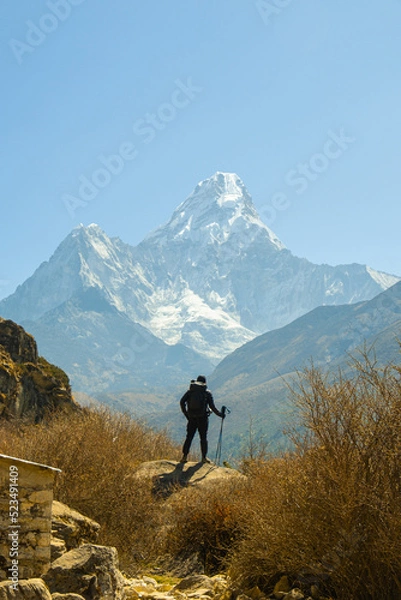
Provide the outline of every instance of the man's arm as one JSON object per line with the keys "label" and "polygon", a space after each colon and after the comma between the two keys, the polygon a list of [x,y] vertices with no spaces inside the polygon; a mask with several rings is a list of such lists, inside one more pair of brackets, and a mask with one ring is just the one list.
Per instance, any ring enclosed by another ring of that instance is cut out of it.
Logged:
{"label": "man's arm", "polygon": [[188,417],[187,406],[187,402],[189,391],[187,391],[183,396],[180,401],[180,406],[181,410],[187,419]]}
{"label": "man's arm", "polygon": [[208,400],[208,404],[210,408],[215,414],[221,418],[223,418],[223,413],[216,408],[212,394],[208,389],[206,393],[207,394]]}

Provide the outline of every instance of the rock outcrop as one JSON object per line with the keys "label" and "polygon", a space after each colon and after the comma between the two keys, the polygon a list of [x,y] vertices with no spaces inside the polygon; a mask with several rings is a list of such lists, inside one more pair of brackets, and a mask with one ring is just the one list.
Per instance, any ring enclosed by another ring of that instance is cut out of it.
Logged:
{"label": "rock outcrop", "polygon": [[162,497],[166,497],[180,489],[185,487],[202,486],[220,482],[223,480],[243,478],[244,476],[234,469],[224,467],[220,467],[212,463],[191,462],[183,463],[167,460],[161,460],[142,463],[131,476],[135,479],[147,479],[149,478],[153,480],[153,493]]}
{"label": "rock outcrop", "polygon": [[23,328],[12,321],[0,318],[0,346],[3,346],[5,350],[7,350],[12,360],[17,363],[36,363],[38,358],[37,346],[33,336],[25,332]]}
{"label": "rock outcrop", "polygon": [[70,592],[82,595],[89,600],[100,598],[117,600],[121,600],[125,598],[124,588],[125,580],[118,568],[118,557],[116,548],[89,544],[85,544],[64,554],[53,563],[43,578],[52,593],[61,593]]}
{"label": "rock outcrop", "polygon": [[62,409],[78,409],[78,404],[73,400],[68,377],[61,369],[49,363],[43,358],[38,356],[37,346],[34,338],[21,327],[12,321],[0,318],[0,418],[23,417],[38,423],[49,412]]}
{"label": "rock outcrop", "polygon": [[59,548],[64,547],[66,552],[85,543],[91,543],[95,544],[97,541],[100,525],[95,521],[83,515],[77,511],[58,501],[53,501],[52,510],[52,532],[54,540],[59,542]]}

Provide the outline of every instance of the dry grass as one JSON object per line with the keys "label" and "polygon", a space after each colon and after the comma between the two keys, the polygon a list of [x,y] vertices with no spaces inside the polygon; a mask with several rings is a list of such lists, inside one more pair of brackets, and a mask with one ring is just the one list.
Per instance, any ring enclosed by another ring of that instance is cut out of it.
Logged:
{"label": "dry grass", "polygon": [[150,482],[136,482],[135,486],[128,482],[135,467],[143,461],[156,460],[167,457],[178,459],[180,453],[178,447],[172,443],[164,432],[156,433],[125,415],[112,413],[107,409],[95,410],[85,410],[78,414],[60,415],[40,425],[2,424],[1,452],[60,468],[62,472],[57,478],[55,486],[55,498],[78,510],[96,520],[102,525],[100,543],[117,546],[125,566],[141,559],[145,560],[152,551],[156,530],[160,525],[160,511],[151,495]]}
{"label": "dry grass", "polygon": [[195,554],[205,573],[211,575],[225,569],[227,555],[240,534],[238,516],[241,511],[239,500],[247,486],[247,482],[239,478],[238,480],[212,481],[206,486],[188,488],[170,498],[166,512],[167,534],[165,538],[164,551],[179,560]]}
{"label": "dry grass", "polygon": [[264,452],[255,452],[243,460],[246,481],[230,481],[182,490],[166,499],[152,497],[150,483],[132,482],[130,475],[140,462],[168,458],[179,459],[179,448],[163,433],[155,433],[126,416],[113,414],[107,410],[87,410],[80,414],[62,415],[45,424],[29,426],[3,423],[0,452],[57,466],[63,471],[56,484],[56,497],[100,522],[102,526],[101,543],[117,545],[125,569],[144,560],[153,560],[162,551],[179,560],[197,554],[208,574],[227,567],[235,582],[244,589],[256,584],[269,593],[280,576],[286,574],[292,584],[314,581],[326,596],[352,600],[400,600],[401,593],[401,370],[393,365],[381,370],[366,357],[360,362],[355,362],[353,380],[338,374],[335,381],[313,367],[300,376],[300,386],[294,397],[301,427],[291,433],[295,451],[279,457],[267,458]]}
{"label": "dry grass", "polygon": [[255,464],[252,475],[252,487],[244,506],[243,537],[232,558],[231,571],[239,580],[248,584],[255,582],[270,589],[282,573],[295,580],[301,574],[314,577],[326,591],[348,600],[393,600],[401,598],[401,387],[399,369],[392,366],[380,371],[365,355],[364,361],[354,363],[355,376],[352,381],[344,379],[340,373],[334,385],[313,367],[306,372],[294,400],[300,414],[303,430],[292,435],[297,451],[283,458]]}

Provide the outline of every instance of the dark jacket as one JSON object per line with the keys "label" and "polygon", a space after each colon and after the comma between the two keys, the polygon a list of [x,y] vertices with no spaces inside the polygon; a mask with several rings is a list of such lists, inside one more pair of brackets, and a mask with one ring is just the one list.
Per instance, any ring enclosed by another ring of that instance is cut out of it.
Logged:
{"label": "dark jacket", "polygon": [[[212,410],[217,416],[223,418],[223,413],[218,410],[215,405],[212,394],[207,388],[206,384],[197,381],[190,383],[190,387],[180,400],[180,406],[183,413],[187,419],[205,417],[207,417]],[[197,394],[201,393],[204,399],[202,414],[196,414],[191,413],[191,396],[194,391]]]}

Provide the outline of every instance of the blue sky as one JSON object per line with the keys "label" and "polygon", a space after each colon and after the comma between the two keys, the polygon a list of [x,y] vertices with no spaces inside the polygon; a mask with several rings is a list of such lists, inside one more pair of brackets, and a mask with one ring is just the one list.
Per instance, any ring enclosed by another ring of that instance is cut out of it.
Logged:
{"label": "blue sky", "polygon": [[118,0],[114,3],[103,0],[4,0],[1,7],[0,32],[2,80],[2,204],[0,268],[0,298],[9,294],[39,266],[78,223],[97,223],[109,234],[135,245],[151,230],[167,220],[176,206],[188,196],[197,183],[218,170],[236,172],[243,180],[265,220],[291,251],[316,263],[362,262],[383,271],[401,275],[400,197],[401,187],[401,153],[400,0],[212,0]]}

